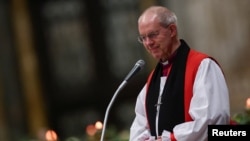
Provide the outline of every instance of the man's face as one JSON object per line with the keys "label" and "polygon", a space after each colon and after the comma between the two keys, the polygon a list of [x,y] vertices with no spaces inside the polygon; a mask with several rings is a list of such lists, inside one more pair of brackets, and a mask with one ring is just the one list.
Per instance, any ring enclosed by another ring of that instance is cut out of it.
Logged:
{"label": "man's face", "polygon": [[169,28],[169,26],[165,27],[161,26],[157,20],[148,20],[147,19],[140,21],[138,24],[138,28],[140,36],[138,37],[139,41],[143,44],[145,48],[155,59],[165,61],[171,54],[172,47],[171,35],[171,31]]}

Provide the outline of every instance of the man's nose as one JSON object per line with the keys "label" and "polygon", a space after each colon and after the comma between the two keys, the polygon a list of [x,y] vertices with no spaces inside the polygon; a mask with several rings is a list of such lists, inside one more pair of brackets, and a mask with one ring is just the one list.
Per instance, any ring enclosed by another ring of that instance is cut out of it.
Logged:
{"label": "man's nose", "polygon": [[153,42],[153,40],[151,38],[147,37],[146,37],[144,41],[145,44],[148,45],[152,44]]}

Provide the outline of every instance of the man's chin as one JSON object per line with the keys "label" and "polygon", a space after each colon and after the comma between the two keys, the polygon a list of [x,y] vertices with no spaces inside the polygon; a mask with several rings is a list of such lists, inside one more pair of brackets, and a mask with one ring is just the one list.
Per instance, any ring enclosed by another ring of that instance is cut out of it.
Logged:
{"label": "man's chin", "polygon": [[156,60],[161,60],[163,58],[159,55],[155,55],[154,58],[158,59]]}

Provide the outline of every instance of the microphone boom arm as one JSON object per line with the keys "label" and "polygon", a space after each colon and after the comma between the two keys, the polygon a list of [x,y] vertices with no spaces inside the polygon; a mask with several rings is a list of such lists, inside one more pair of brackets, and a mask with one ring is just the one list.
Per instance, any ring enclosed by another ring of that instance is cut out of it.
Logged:
{"label": "microphone boom arm", "polygon": [[114,101],[117,96],[122,89],[126,86],[127,82],[128,81],[123,81],[115,92],[106,110],[104,119],[102,132],[100,141],[103,141],[106,128],[107,121],[109,113],[109,112]]}
{"label": "microphone boom arm", "polygon": [[139,71],[140,71],[145,63],[144,60],[138,60],[135,65],[129,73],[124,80],[119,86],[117,90],[115,92],[106,110],[103,124],[102,132],[100,141],[103,141],[106,128],[107,121],[109,112],[112,105],[115,99],[119,93],[126,85],[129,80],[130,79]]}

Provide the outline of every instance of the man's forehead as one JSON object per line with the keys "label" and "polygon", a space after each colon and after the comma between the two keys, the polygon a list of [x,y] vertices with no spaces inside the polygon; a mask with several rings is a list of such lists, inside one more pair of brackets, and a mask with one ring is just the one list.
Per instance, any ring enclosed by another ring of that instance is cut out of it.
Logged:
{"label": "man's forehead", "polygon": [[146,12],[148,13],[144,13],[139,20],[139,23],[146,23],[155,22],[157,17],[157,15],[156,14],[151,12]]}

